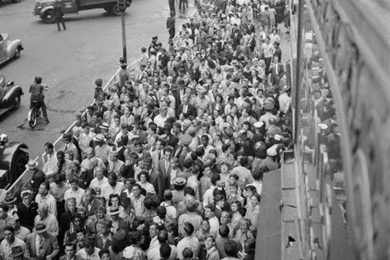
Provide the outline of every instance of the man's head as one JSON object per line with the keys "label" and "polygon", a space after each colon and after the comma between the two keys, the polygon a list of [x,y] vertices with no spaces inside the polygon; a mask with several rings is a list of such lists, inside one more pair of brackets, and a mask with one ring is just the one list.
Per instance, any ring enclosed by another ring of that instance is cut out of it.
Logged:
{"label": "man's head", "polygon": [[210,235],[206,237],[205,244],[207,250],[208,250],[214,247],[215,245],[215,240],[214,236]]}
{"label": "man's head", "polygon": [[113,172],[112,172],[108,174],[108,181],[111,186],[115,186],[117,182],[117,177],[115,173]]}
{"label": "man's head", "polygon": [[74,243],[67,243],[65,246],[64,252],[65,250],[65,254],[67,257],[67,259],[71,259],[75,256],[76,252],[76,247]]}
{"label": "man's head", "polygon": [[48,194],[49,186],[49,184],[45,182],[44,182],[40,184],[38,192],[40,195],[45,196]]}
{"label": "man's head", "polygon": [[9,244],[12,244],[14,242],[15,238],[14,234],[15,230],[14,229],[11,225],[8,225],[4,228],[3,233],[4,237]]}
{"label": "man's head", "polygon": [[95,249],[95,238],[92,236],[88,236],[86,239],[85,249],[87,254],[90,255],[92,255],[94,253]]}

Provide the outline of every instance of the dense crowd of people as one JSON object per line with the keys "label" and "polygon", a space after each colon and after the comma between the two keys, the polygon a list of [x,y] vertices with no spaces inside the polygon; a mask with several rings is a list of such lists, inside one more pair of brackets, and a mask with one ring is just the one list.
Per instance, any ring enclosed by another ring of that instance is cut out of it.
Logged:
{"label": "dense crowd of people", "polygon": [[130,72],[125,62],[121,59],[118,81],[104,91],[102,79],[95,80],[95,102],[82,114],[77,116],[77,123],[70,132],[63,135],[63,149],[56,151],[52,143],[45,143],[42,157],[43,167],[31,160],[26,166],[33,179],[22,190],[19,198],[7,197],[0,207],[0,259],[122,259],[145,260],[178,259],[182,260],[255,259],[255,243],[263,193],[263,176],[279,168],[281,151],[291,144],[291,102],[288,72],[289,68],[283,63],[278,24],[284,20],[276,17],[269,11],[285,1],[227,1],[196,1],[198,13],[183,24],[175,38],[169,40],[167,49],[155,36],[148,48],[144,47],[136,71]]}

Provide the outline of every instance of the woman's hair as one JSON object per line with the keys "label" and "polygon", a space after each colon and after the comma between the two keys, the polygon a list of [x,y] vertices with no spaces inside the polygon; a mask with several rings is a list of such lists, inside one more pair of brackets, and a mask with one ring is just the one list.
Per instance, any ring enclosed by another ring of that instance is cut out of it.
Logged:
{"label": "woman's hair", "polygon": [[110,194],[109,197],[108,206],[112,206],[112,200],[113,198],[117,198],[119,202],[119,206],[121,203],[121,199],[119,195],[117,194]]}

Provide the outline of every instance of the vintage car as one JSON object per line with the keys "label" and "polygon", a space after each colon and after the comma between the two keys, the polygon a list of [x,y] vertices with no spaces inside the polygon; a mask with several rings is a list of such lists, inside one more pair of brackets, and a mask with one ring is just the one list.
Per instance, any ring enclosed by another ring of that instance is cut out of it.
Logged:
{"label": "vintage car", "polygon": [[10,40],[8,34],[4,33],[0,33],[0,64],[2,64],[6,62],[11,59],[19,57],[22,50],[23,50],[23,47],[20,39],[13,40]]}
{"label": "vintage car", "polygon": [[20,106],[21,98],[23,94],[22,88],[18,85],[17,85],[12,81],[7,81],[5,77],[6,76],[0,75],[0,116],[4,115],[6,113],[11,110],[16,109]]}
{"label": "vintage car", "polygon": [[[25,170],[25,166],[29,160],[29,154],[27,145],[22,143],[14,142],[8,142],[8,136],[5,141],[3,137],[0,143],[0,189],[6,189],[12,185],[19,177]],[[1,134],[2,137],[5,134]]]}
{"label": "vintage car", "polygon": [[[115,0],[55,0],[37,0],[34,9],[34,15],[39,16],[43,22],[48,23],[55,23],[55,14],[54,9],[56,4],[61,4],[64,15],[65,14],[77,13],[82,10],[95,9],[101,8],[113,15],[120,15],[122,11],[121,5],[119,1]],[[127,7],[131,5],[132,0],[123,0],[123,2]]]}

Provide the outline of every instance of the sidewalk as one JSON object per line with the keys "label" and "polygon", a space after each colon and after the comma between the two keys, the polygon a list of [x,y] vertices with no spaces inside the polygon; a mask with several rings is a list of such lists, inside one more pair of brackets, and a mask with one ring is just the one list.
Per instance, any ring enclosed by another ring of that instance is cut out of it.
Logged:
{"label": "sidewalk", "polygon": [[262,205],[259,218],[259,223],[257,233],[256,256],[256,260],[277,260],[281,259],[281,252],[280,248],[281,242],[281,213],[279,209],[281,198],[281,169],[265,173],[263,183],[263,195]]}

